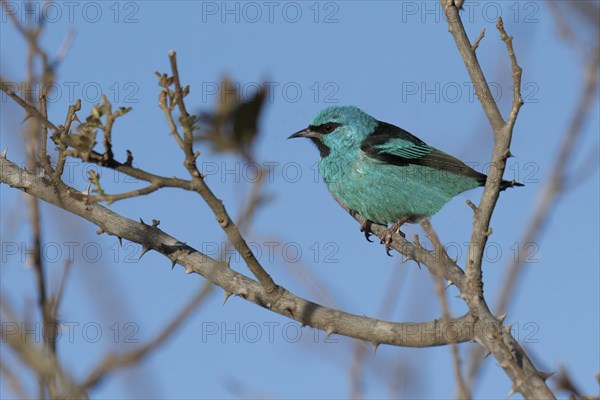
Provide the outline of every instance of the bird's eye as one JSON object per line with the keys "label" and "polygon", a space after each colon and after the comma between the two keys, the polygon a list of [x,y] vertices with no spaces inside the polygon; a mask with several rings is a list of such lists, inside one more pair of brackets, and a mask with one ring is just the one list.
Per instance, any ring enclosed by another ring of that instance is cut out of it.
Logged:
{"label": "bird's eye", "polygon": [[325,133],[332,133],[335,128],[335,126],[333,124],[329,123],[325,125],[324,128]]}

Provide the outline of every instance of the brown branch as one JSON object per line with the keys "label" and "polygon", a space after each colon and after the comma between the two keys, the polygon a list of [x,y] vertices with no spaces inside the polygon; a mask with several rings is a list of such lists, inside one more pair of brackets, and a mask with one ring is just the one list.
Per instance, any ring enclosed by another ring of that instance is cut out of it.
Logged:
{"label": "brown branch", "polygon": [[[466,289],[466,278],[463,271],[454,261],[447,258],[439,257],[433,253],[428,251],[419,245],[411,243],[405,238],[399,234],[395,233],[390,247],[394,249],[405,256],[407,260],[412,260],[420,264],[424,264],[431,274],[435,276],[442,276],[447,280],[455,284],[461,293]],[[381,239],[383,234],[387,227],[372,223],[370,231]],[[361,224],[365,221],[363,217],[356,213],[349,211],[353,218]]]}
{"label": "brown branch", "polygon": [[148,342],[134,350],[122,355],[118,355],[111,353],[106,354],[102,361],[93,370],[81,385],[85,390],[89,390],[102,381],[105,377],[116,369],[134,365],[139,362],[153,351],[160,347],[164,343],[177,331],[190,316],[206,299],[213,289],[213,285],[210,282],[206,281],[201,288],[173,319],[158,335]]}
{"label": "brown branch", "polygon": [[301,298],[282,288],[280,298],[275,302],[263,286],[230,268],[227,264],[217,261],[174,238],[161,230],[156,226],[150,226],[125,218],[98,204],[87,204],[66,192],[57,192],[50,181],[23,170],[5,158],[0,158],[0,181],[19,189],[81,217],[97,225],[105,232],[140,244],[146,249],[151,249],[159,252],[175,262],[185,267],[186,271],[198,273],[225,290],[253,303],[312,327],[333,333],[368,341],[374,344],[386,344],[409,347],[427,347],[445,345],[451,342],[467,342],[483,332],[490,332],[490,328],[485,326],[468,315],[454,319],[449,323],[439,320],[416,323],[394,323],[351,314],[319,305]]}
{"label": "brown branch", "polygon": [[18,398],[25,399],[31,398],[25,390],[18,374],[14,372],[4,363],[0,363],[0,374],[5,376],[3,377],[7,383],[8,387]]}
{"label": "brown branch", "polygon": [[0,78],[0,89],[3,91],[20,106],[25,110],[26,114],[25,119],[29,118],[31,116],[37,117],[39,119],[46,122],[48,127],[54,134],[59,135],[62,131],[58,127],[48,120],[45,117],[35,106],[31,104],[24,100],[13,91],[9,82],[3,78]]}
{"label": "brown branch", "polygon": [[[45,152],[46,145],[45,140],[47,133],[46,126],[42,124],[39,118],[27,119],[32,115],[32,110],[35,110],[36,115],[47,114],[45,98],[54,78],[54,73],[48,62],[48,56],[39,46],[39,38],[43,28],[43,23],[40,19],[34,24],[26,26],[18,20],[14,13],[8,13],[13,24],[27,41],[27,68],[25,84],[25,103],[29,105],[24,121],[29,120],[23,132],[26,152],[26,169],[34,172],[41,163],[45,170],[49,170],[49,160],[45,157],[40,158],[42,148]],[[41,216],[38,199],[32,196],[26,196],[29,205],[33,250],[33,268],[36,280],[37,302],[41,316],[42,323],[47,334],[43,335],[43,344],[49,358],[56,359],[56,338],[57,334],[56,321],[56,315],[52,314],[47,291],[46,273],[41,252],[42,243]],[[56,398],[56,381],[51,377],[38,375],[38,396]],[[41,99],[34,98],[34,88],[37,83],[42,86]],[[38,78],[36,74],[36,62],[39,57],[41,71]],[[41,113],[33,104],[40,100]],[[7,7],[5,2],[2,6]]]}
{"label": "brown branch", "polygon": [[51,314],[57,316],[60,305],[63,299],[64,291],[68,277],[72,268],[72,260],[66,260],[64,270],[55,293],[51,295],[49,302],[49,306],[51,309]]}
{"label": "brown branch", "polygon": [[[457,385],[457,398],[463,400],[471,399],[472,395],[468,387],[465,383],[461,369],[461,361],[457,343],[451,343],[450,346],[453,362],[454,374]],[[443,278],[440,276],[434,277],[436,284],[436,291],[440,300],[443,318],[447,321],[451,320],[451,316],[446,296],[445,286],[443,282]]]}
{"label": "brown branch", "polygon": [[479,46],[480,43],[483,39],[485,35],[485,27],[483,27],[481,32],[472,46],[471,49],[471,50],[474,54],[475,52]]}
{"label": "brown branch", "polygon": [[[184,98],[189,89],[183,90],[181,86],[177,68],[176,53],[172,50],[169,54],[175,91],[171,101],[177,104],[181,114],[180,124],[184,132],[182,146],[185,156],[184,165],[191,176],[194,189],[203,199],[211,209],[221,227],[225,232],[229,241],[241,256],[252,273],[265,288],[266,292],[276,301],[282,292],[269,275],[260,264],[242,236],[238,228],[229,215],[221,200],[216,197],[212,191],[206,184],[196,165],[196,159],[199,154],[192,151],[195,116],[190,116],[185,107]],[[172,111],[163,100],[166,96],[161,96],[160,107],[166,115],[171,131],[175,137],[179,137],[178,130],[171,115]]]}
{"label": "brown branch", "polygon": [[93,195],[87,196],[87,201],[91,203],[96,203],[104,201],[109,205],[117,201],[130,198],[137,197],[145,195],[150,194],[158,190],[162,187],[159,183],[153,183],[143,188],[137,189],[127,192],[116,194],[105,194]]}
{"label": "brown branch", "polygon": [[[527,226],[527,229],[518,243],[524,244],[535,243],[544,230],[552,210],[557,204],[564,192],[567,180],[573,178],[567,178],[568,164],[574,155],[576,145],[579,141],[582,133],[584,124],[592,106],[596,100],[596,93],[598,86],[598,71],[600,64],[600,55],[597,50],[593,58],[589,63],[586,73],[586,80],[579,101],[575,107],[573,117],[564,135],[563,140],[559,147],[559,153],[548,180],[538,196],[533,215]],[[496,303],[496,312],[498,316],[507,312],[519,279],[525,265],[524,261],[526,256],[525,252],[519,250],[517,259],[512,262],[505,268],[506,272],[499,299]],[[480,370],[483,352],[482,348],[475,348],[471,355],[468,376],[471,385],[473,385]]]}
{"label": "brown branch", "polygon": [[502,17],[499,17],[496,26],[500,34],[501,40],[505,43],[511,64],[514,91],[512,104],[508,120],[506,124],[506,136],[508,136],[507,152],[512,134],[512,130],[515,124],[520,109],[524,102],[521,96],[521,85],[522,69],[518,64],[512,43],[513,37],[508,35],[507,34],[504,28]]}
{"label": "brown branch", "polygon": [[519,391],[527,398],[555,398],[545,382],[545,378],[535,367],[524,351],[511,335],[509,329],[502,329],[502,322],[495,318],[490,311],[483,296],[482,266],[483,254],[491,230],[489,225],[499,194],[500,184],[506,165],[506,160],[510,155],[509,149],[514,125],[522,103],[520,88],[522,70],[518,65],[512,44],[512,38],[506,34],[500,17],[498,21],[497,28],[506,46],[511,63],[514,88],[514,94],[508,122],[505,122],[496,103],[492,97],[486,79],[465,31],[457,8],[453,0],[440,0],[449,25],[449,30],[455,41],[473,83],[480,102],[493,130],[494,140],[491,163],[494,168],[486,182],[481,201],[474,213],[473,227],[466,265],[466,287],[462,288],[456,284],[468,306],[472,316],[489,324],[495,324],[495,336],[498,340],[486,342],[484,337],[476,335],[475,340],[493,354],[513,383],[512,391]]}
{"label": "brown branch", "polygon": [[[195,191],[201,195],[216,216],[219,223],[225,232],[230,242],[243,258],[248,267],[266,289],[268,293],[277,298],[278,287],[269,275],[262,267],[241,235],[237,227],[227,212],[223,204],[208,187],[202,178],[200,173],[197,169],[195,162],[196,154],[186,149],[186,160],[184,164],[192,176],[192,182],[176,178],[161,177],[119,162],[113,159],[109,159],[93,150],[87,154],[83,154],[76,150],[69,150],[68,155],[122,172],[132,177],[146,181],[162,187],[175,187]],[[2,82],[1,89],[27,111],[31,109],[31,114],[45,122],[49,128],[59,136],[64,132],[59,129],[34,107],[22,99],[11,89],[9,85]],[[165,99],[160,105],[167,118],[174,136],[178,138],[177,128]],[[182,92],[175,97],[183,96]],[[57,173],[62,171],[57,168]],[[149,194],[151,189],[147,188]]]}
{"label": "brown branch", "polygon": [[49,357],[47,351],[43,348],[30,341],[22,340],[21,335],[15,335],[14,332],[7,332],[8,323],[14,323],[20,326],[16,314],[5,297],[0,296],[0,306],[2,311],[5,315],[4,322],[0,328],[0,336],[2,343],[6,343],[23,363],[36,373],[39,378],[45,382],[56,382],[52,396],[62,398],[87,398],[87,394],[75,383],[74,379],[65,372],[57,361],[56,357]]}

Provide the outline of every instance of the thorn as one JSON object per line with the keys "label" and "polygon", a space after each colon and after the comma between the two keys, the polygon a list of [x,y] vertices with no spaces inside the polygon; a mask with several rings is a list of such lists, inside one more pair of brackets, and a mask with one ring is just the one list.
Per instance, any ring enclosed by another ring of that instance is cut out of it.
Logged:
{"label": "thorn", "polygon": [[186,265],[185,269],[185,273],[187,274],[191,274],[193,271],[191,267],[187,267]]}
{"label": "thorn", "polygon": [[509,392],[508,391],[507,397],[510,397],[516,393],[516,390],[514,386],[512,387],[511,388]]}
{"label": "thorn", "polygon": [[373,341],[370,343],[372,344],[374,353],[376,353],[378,348],[380,344],[380,343]]}
{"label": "thorn", "polygon": [[484,233],[485,236],[488,237],[493,233],[493,231],[492,227],[488,227],[488,230],[485,232]]}
{"label": "thorn", "polygon": [[193,157],[192,155],[193,160],[196,160],[200,155],[201,154],[199,150],[198,150],[194,152]]}
{"label": "thorn", "polygon": [[469,207],[474,211],[472,212],[477,212],[478,210],[478,208],[471,200],[467,199],[466,202]]}
{"label": "thorn", "polygon": [[225,263],[227,268],[231,269],[231,257],[233,256],[228,256],[226,261]]}
{"label": "thorn", "polygon": [[464,300],[466,300],[466,295],[463,293],[461,293],[457,296],[455,296]]}
{"label": "thorn", "polygon": [[450,280],[448,280],[446,286],[445,284],[445,289],[446,289],[452,285],[455,284]]}
{"label": "thorn", "polygon": [[7,155],[8,147],[6,147],[2,152],[1,154],[0,152],[0,158],[2,158],[6,159]]}
{"label": "thorn", "polygon": [[511,333],[512,325],[510,324],[507,325],[502,328],[504,329],[506,333],[510,334]]}
{"label": "thorn", "polygon": [[140,219],[141,224],[146,225],[147,225],[140,216],[139,220]]}
{"label": "thorn", "polygon": [[172,264],[171,269],[173,270],[176,264],[177,264],[177,260],[176,259],[172,259],[174,260],[171,260]]}
{"label": "thorn", "polygon": [[421,265],[419,261],[416,260],[413,256],[409,256],[403,255],[403,260],[400,262],[403,264],[407,262],[408,261],[413,261],[418,265],[419,269],[421,269]]}
{"label": "thorn", "polygon": [[225,291],[224,294],[224,299],[222,304],[225,305],[225,304],[229,298],[233,295],[233,293],[228,291]]}
{"label": "thorn", "polygon": [[102,235],[100,234],[106,233],[104,229],[101,228],[97,230],[96,233],[98,235]]}
{"label": "thorn", "polygon": [[335,332],[333,326],[328,326],[326,330],[326,335],[325,340],[329,339]]}
{"label": "thorn", "polygon": [[33,116],[34,115],[26,111],[25,115],[22,121],[21,120],[21,124],[24,124],[27,120]]}
{"label": "thorn", "polygon": [[86,188],[82,193],[82,195],[87,196],[89,196],[91,186],[91,182],[90,184],[89,182]]}
{"label": "thorn", "polygon": [[152,225],[153,227],[157,227],[160,223],[160,220],[152,219]]}
{"label": "thorn", "polygon": [[538,374],[543,381],[545,381],[549,378],[555,374],[555,371],[551,372],[538,371]]}
{"label": "thorn", "polygon": [[503,324],[504,320],[506,319],[507,313],[503,313],[503,314],[497,317],[497,321],[498,320],[500,324]]}
{"label": "thorn", "polygon": [[78,118],[77,114],[74,113],[71,120],[73,123],[73,121],[77,121],[77,122],[81,123],[80,119]]}
{"label": "thorn", "polygon": [[126,151],[127,156],[126,160],[125,165],[130,166],[131,166],[133,161],[133,157],[132,153],[128,148]]}
{"label": "thorn", "polygon": [[117,237],[118,238],[121,248],[122,246],[122,237],[118,236]]}
{"label": "thorn", "polygon": [[150,248],[145,246],[144,244],[142,247],[142,251],[138,259],[138,262],[148,251],[152,250]]}
{"label": "thorn", "polygon": [[413,239],[413,243],[414,241],[415,246],[421,247],[422,249],[422,247],[420,243],[418,234],[414,234]]}
{"label": "thorn", "polygon": [[483,360],[490,356],[492,354],[490,350],[486,349],[486,351],[482,359]]}

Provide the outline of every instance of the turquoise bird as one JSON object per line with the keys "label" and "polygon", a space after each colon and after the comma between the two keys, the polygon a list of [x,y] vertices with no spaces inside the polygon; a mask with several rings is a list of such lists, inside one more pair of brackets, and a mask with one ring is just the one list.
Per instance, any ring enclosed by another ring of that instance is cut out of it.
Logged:
{"label": "turquoise bird", "polygon": [[[369,241],[369,228],[371,223],[386,225],[392,224],[384,233],[382,241],[388,253],[393,234],[406,222],[412,223],[436,213],[453,197],[467,190],[485,185],[487,176],[474,170],[458,159],[427,144],[402,128],[378,120],[354,106],[335,106],[326,108],[317,114],[308,127],[293,134],[289,138],[305,137],[311,139],[320,152],[319,171],[333,196],[345,207],[360,214],[365,220],[361,226],[361,230]],[[520,182],[502,180],[501,190],[514,186],[523,186]]]}

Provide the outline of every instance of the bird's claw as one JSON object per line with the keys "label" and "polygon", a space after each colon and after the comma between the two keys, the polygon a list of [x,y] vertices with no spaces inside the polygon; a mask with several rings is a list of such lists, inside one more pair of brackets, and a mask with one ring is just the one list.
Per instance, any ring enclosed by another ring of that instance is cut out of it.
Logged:
{"label": "bird's claw", "polygon": [[397,228],[393,226],[390,228],[386,229],[382,235],[381,244],[385,244],[385,246],[386,254],[391,257],[390,250],[391,250],[390,246],[393,240],[393,234],[397,231],[403,238],[406,235]]}
{"label": "bird's claw", "polygon": [[400,227],[406,222],[408,222],[408,218],[401,218],[401,219],[385,230],[384,231],[381,237],[381,244],[385,244],[386,254],[391,257],[390,250],[390,246],[393,240],[392,240],[394,233],[398,232],[405,239],[405,235],[401,230],[400,232]]}
{"label": "bird's claw", "polygon": [[364,233],[366,240],[370,242],[374,242],[370,239],[371,234],[371,230],[370,229],[371,225],[371,221],[365,219],[362,223],[360,227],[360,231]]}

